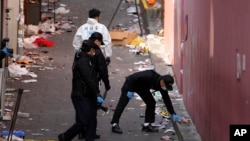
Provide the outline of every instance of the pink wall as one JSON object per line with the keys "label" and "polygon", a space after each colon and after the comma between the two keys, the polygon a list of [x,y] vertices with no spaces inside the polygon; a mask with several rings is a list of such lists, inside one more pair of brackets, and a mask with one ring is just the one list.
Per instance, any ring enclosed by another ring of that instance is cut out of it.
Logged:
{"label": "pink wall", "polygon": [[174,62],[173,58],[174,54],[173,52],[174,52],[173,48],[174,44],[174,30],[173,25],[174,27],[174,22],[173,20],[174,16],[173,11],[174,13],[174,8],[173,4],[174,5],[173,1],[165,1],[163,0],[164,6],[164,19],[168,22],[164,22],[164,36],[168,38],[165,38],[166,52],[168,52],[169,53],[168,58],[168,59],[172,65],[174,63],[173,60]]}
{"label": "pink wall", "polygon": [[[166,10],[164,14],[164,29],[166,32],[165,36],[166,40],[172,40],[166,42],[166,48],[173,48],[173,68],[176,78],[178,86],[183,94],[185,105],[202,137],[203,141],[229,141],[229,125],[232,124],[250,123],[250,93],[249,95],[250,88],[248,85],[250,82],[250,72],[248,72],[250,61],[247,60],[250,54],[250,49],[248,49],[250,45],[249,33],[250,25],[250,8],[249,10],[250,1],[245,0],[175,0],[174,18],[169,20],[170,12]],[[185,15],[188,15],[188,39],[183,43],[183,53],[181,49],[181,41],[184,40],[185,34],[184,21]],[[172,35],[168,30],[174,27],[174,32]],[[172,41],[174,42],[174,46],[168,46]],[[168,7],[167,3],[172,1],[165,2],[165,7]],[[183,67],[183,76],[180,71]],[[172,20],[174,21],[174,26],[171,25]],[[245,55],[245,65],[243,62]],[[237,68],[238,70],[238,79],[237,76]],[[238,62],[237,59],[237,52],[238,54]]]}

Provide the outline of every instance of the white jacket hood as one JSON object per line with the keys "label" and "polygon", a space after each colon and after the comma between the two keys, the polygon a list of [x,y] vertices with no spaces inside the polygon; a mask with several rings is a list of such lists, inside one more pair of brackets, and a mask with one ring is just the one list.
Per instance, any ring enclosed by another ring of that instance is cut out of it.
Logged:
{"label": "white jacket hood", "polygon": [[95,19],[93,18],[88,18],[87,21],[87,23],[93,26],[99,22]]}

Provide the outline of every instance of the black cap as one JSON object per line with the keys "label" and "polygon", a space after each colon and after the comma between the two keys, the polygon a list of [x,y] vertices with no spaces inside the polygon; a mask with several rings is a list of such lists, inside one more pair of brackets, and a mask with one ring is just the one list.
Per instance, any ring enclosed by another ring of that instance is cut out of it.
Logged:
{"label": "black cap", "polygon": [[174,82],[174,78],[170,75],[164,75],[162,78],[165,84],[167,89],[171,91],[173,90],[173,87],[172,86]]}
{"label": "black cap", "polygon": [[81,51],[84,52],[89,52],[91,48],[94,48],[95,49],[99,47],[92,41],[90,40],[84,40],[82,43]]}
{"label": "black cap", "polygon": [[97,39],[98,40],[101,42],[101,45],[104,45],[103,38],[102,34],[98,32],[93,32],[95,33],[92,33],[89,39],[94,41],[95,40]]}

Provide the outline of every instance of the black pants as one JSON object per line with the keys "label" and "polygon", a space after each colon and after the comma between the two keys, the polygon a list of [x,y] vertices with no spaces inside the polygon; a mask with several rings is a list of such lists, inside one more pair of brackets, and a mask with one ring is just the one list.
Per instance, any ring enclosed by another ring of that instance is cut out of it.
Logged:
{"label": "black pants", "polygon": [[[150,92],[149,88],[145,88],[141,87],[134,91],[142,98],[146,105],[145,116],[145,123],[151,123],[155,122],[155,107],[156,103],[153,97],[151,92]],[[126,80],[121,90],[121,95],[118,103],[116,108],[112,119],[111,124],[115,123],[119,123],[119,120],[125,108],[129,101],[128,96],[127,98],[127,93],[129,90],[126,83],[127,83]]]}
{"label": "black pants", "polygon": [[86,141],[94,141],[95,136],[96,132],[97,121],[96,114],[97,108],[96,101],[96,97],[92,97],[76,96],[77,97],[72,97],[72,101],[76,112],[76,122],[64,133],[64,137],[65,141],[70,141],[77,135],[84,130],[86,131],[85,136],[86,134]]}

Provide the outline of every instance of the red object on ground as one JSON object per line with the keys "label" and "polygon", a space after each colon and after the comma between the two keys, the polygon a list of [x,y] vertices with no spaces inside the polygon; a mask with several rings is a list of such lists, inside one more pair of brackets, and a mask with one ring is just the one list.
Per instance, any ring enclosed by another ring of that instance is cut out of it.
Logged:
{"label": "red object on ground", "polygon": [[54,46],[54,42],[50,40],[48,40],[42,37],[38,37],[40,38],[36,38],[34,42],[32,42],[40,47],[53,47]]}

